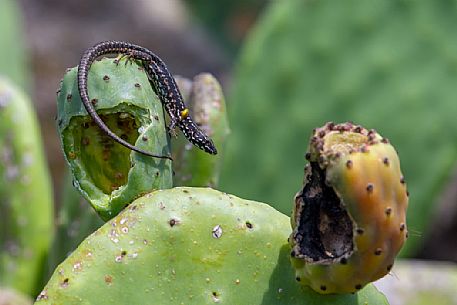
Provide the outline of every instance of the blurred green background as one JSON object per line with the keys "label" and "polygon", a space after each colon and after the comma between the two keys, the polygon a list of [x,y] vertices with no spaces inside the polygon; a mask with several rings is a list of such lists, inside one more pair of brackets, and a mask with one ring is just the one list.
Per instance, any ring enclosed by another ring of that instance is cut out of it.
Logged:
{"label": "blurred green background", "polygon": [[222,83],[225,90],[232,132],[229,139],[220,189],[245,198],[267,202],[285,214],[289,214],[294,196],[302,184],[305,151],[312,128],[330,121],[351,121],[377,130],[397,148],[411,196],[408,217],[410,237],[402,255],[416,258],[457,261],[457,170],[457,39],[457,2],[447,0],[425,1],[399,0],[381,1],[283,0],[279,1],[255,0],[210,1],[198,0],[98,0],[0,0],[0,75],[8,77],[31,96],[40,122],[45,151],[54,186],[55,215],[59,215],[64,187],[65,166],[54,124],[55,106],[55,92],[66,68],[77,65],[83,50],[97,42],[110,39],[131,41],[153,50],[167,63],[172,73],[190,78],[201,72],[212,72]]}

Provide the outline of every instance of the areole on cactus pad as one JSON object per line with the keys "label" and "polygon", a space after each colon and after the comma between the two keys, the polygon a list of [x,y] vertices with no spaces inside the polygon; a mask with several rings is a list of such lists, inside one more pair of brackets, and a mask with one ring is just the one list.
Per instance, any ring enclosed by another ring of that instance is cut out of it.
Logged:
{"label": "areole on cactus pad", "polygon": [[350,123],[340,124],[327,123],[324,127],[315,129],[306,156],[309,162],[305,168],[304,188],[296,195],[295,204],[291,221],[293,231],[289,239],[292,263],[296,270],[296,280],[321,293],[345,293],[359,290],[368,283],[384,276],[391,270],[395,258],[407,237],[406,218],[406,210],[408,203],[408,195],[404,179],[401,173],[399,160],[396,152],[389,142],[374,131]]}

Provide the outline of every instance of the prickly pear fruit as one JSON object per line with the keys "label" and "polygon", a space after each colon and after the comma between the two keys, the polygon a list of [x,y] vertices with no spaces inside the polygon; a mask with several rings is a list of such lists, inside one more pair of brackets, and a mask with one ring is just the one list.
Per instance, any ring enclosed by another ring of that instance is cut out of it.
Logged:
{"label": "prickly pear fruit", "polygon": [[173,181],[175,186],[198,186],[217,187],[226,139],[229,133],[229,129],[224,97],[219,83],[211,74],[203,73],[194,77],[193,81],[182,78],[177,78],[177,82],[189,107],[195,122],[212,138],[218,150],[218,154],[216,156],[205,153],[191,144],[181,135],[178,140],[176,145],[173,150],[174,160],[173,167],[175,174]]}
{"label": "prickly pear fruit", "polygon": [[368,283],[384,276],[391,270],[396,256],[407,237],[406,216],[408,197],[405,182],[400,170],[400,163],[395,150],[388,142],[373,130],[368,130],[350,123],[340,124],[327,123],[323,128],[316,128],[310,141],[309,150],[306,156],[309,162],[305,169],[305,186],[296,196],[291,222],[293,230],[289,240],[292,247],[291,258],[296,274],[296,280],[322,294],[355,292]]}
{"label": "prickly pear fruit", "polygon": [[43,153],[40,130],[29,99],[9,82],[0,77],[0,224],[0,285],[12,287],[21,292],[30,295],[36,295],[43,284],[44,264],[53,235],[53,199],[49,173]]}
{"label": "prickly pear fruit", "polygon": [[[164,189],[172,186],[171,160],[156,159],[133,152],[109,138],[92,122],[80,100],[76,77],[76,67],[66,73],[57,96],[58,108],[57,124],[65,157],[71,169],[75,186],[90,203],[104,220],[110,219],[135,198],[154,189]],[[147,151],[161,155],[170,155],[169,146],[162,105],[156,96],[143,69],[135,63],[128,63],[106,58],[93,64],[90,70],[88,80],[88,92],[100,115],[110,129],[126,140]]]}
{"label": "prickly pear fruit", "polygon": [[296,283],[289,260],[289,249],[286,240],[290,232],[289,218],[265,204],[241,199],[231,195],[207,188],[176,188],[156,191],[137,199],[122,212],[85,240],[55,271],[49,282],[38,297],[36,304],[100,304],[159,304],[163,305],[174,304],[200,305],[205,304],[293,305],[306,304],[338,305],[387,304],[385,297],[371,285],[356,294],[322,296]]}

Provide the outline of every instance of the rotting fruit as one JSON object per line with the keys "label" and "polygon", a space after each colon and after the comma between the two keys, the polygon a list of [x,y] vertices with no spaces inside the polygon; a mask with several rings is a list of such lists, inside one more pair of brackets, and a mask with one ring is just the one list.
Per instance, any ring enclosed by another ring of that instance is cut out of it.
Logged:
{"label": "rotting fruit", "polygon": [[401,172],[399,159],[393,146],[376,132],[351,123],[336,124],[328,123],[324,126],[314,130],[306,157],[309,162],[305,168],[304,188],[296,195],[291,223],[293,231],[289,239],[291,247],[291,260],[296,272],[296,280],[320,293],[352,293],[358,291],[368,283],[384,276],[391,270],[395,257],[407,238],[406,213],[408,202],[408,194],[405,182]]}

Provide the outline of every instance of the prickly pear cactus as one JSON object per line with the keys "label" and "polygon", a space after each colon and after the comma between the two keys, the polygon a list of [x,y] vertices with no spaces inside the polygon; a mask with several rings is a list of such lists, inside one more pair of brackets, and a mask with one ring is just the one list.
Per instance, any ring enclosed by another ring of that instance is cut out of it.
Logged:
{"label": "prickly pear cactus", "polygon": [[70,257],[58,267],[49,282],[39,296],[35,304],[99,304],[162,304],[247,304],[251,305],[308,304],[387,304],[385,297],[370,285],[356,294],[322,296],[296,283],[289,260],[290,249],[286,241],[290,231],[289,218],[265,204],[241,199],[215,190],[203,188],[176,188],[154,192],[140,198],[84,241]]}
{"label": "prickly pear cactus", "polygon": [[[221,177],[221,188],[247,198],[271,202],[281,211],[287,213],[290,205],[283,199],[299,187],[301,154],[307,148],[304,140],[310,136],[302,132],[328,121],[340,122],[353,120],[366,126],[375,126],[380,133],[388,135],[402,159],[402,167],[415,205],[407,217],[411,235],[403,253],[412,254],[424,239],[432,210],[445,183],[457,164],[457,135],[455,89],[457,78],[457,50],[453,30],[457,25],[457,11],[454,3],[446,0],[428,1],[334,1],[330,0],[308,1],[272,1],[248,39],[237,65],[230,102],[229,115],[232,129]],[[239,179],[245,175],[246,168],[250,168],[250,179]]]}
{"label": "prickly pear cactus", "polygon": [[43,152],[38,124],[30,103],[27,97],[9,82],[0,77],[0,212],[1,216],[0,225],[0,286],[12,287],[25,294],[35,295],[41,287],[44,264],[53,235],[53,203],[50,179]]}
{"label": "prickly pear cactus", "polygon": [[53,273],[54,269],[88,236],[105,223],[102,220],[95,211],[73,186],[70,175],[67,175],[63,184],[62,196],[56,220],[56,228],[55,237],[48,258],[48,272],[49,276]]}
{"label": "prickly pear cactus", "polygon": [[324,127],[315,129],[310,141],[309,150],[306,156],[309,161],[305,169],[305,186],[296,196],[291,222],[293,230],[289,240],[292,248],[291,259],[296,271],[296,280],[322,294],[356,292],[366,284],[382,277],[390,272],[396,256],[407,238],[406,213],[408,198],[405,182],[400,170],[400,163],[395,149],[383,138],[373,130],[368,130],[350,123],[340,124],[327,123]]}
{"label": "prickly pear cactus", "polygon": [[30,80],[29,74],[30,76],[26,55],[25,42],[23,32],[23,20],[18,2],[14,0],[0,0],[0,46],[3,46],[0,50],[0,74],[7,77],[23,89],[28,89]]}
{"label": "prickly pear cactus", "polygon": [[[109,138],[94,124],[88,115],[80,99],[76,79],[76,67],[66,73],[57,96],[58,106],[57,124],[65,157],[69,163],[74,180],[74,185],[91,204],[104,220],[110,219],[135,198],[154,189],[163,189],[172,187],[171,160],[156,159],[133,152]],[[170,154],[168,139],[162,107],[153,90],[143,69],[135,63],[132,64],[106,58],[93,64],[89,72],[88,93],[104,122],[117,134],[131,143],[147,151],[162,155]]]}
{"label": "prickly pear cactus", "polygon": [[229,129],[224,98],[220,84],[211,74],[203,73],[196,76],[192,81],[182,78],[177,78],[178,85],[192,113],[194,120],[214,142],[218,150],[218,154],[216,156],[208,154],[193,146],[181,134],[173,150],[174,160],[173,166],[175,174],[174,179],[174,186],[199,186],[216,187],[218,184],[224,149],[226,140],[229,133]]}

